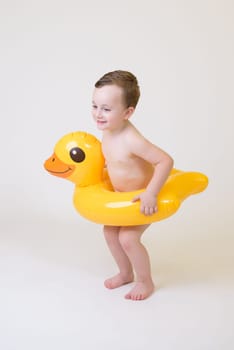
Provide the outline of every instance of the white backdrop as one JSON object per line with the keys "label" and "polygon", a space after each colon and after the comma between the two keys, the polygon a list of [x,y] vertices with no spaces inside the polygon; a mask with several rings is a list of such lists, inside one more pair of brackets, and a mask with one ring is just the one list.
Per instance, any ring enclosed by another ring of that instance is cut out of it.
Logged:
{"label": "white backdrop", "polygon": [[[120,2],[104,1],[97,2],[87,1],[1,1],[1,106],[1,183],[1,195],[4,199],[1,210],[3,217],[45,215],[73,215],[66,196],[71,190],[68,184],[48,176],[42,168],[44,160],[49,157],[57,140],[65,133],[76,130],[84,130],[100,137],[91,118],[90,107],[94,82],[107,71],[117,69],[129,69],[139,78],[142,94],[138,108],[132,120],[150,140],[166,150],[174,157],[176,167],[186,170],[196,170],[206,173],[210,180],[209,189],[191,206],[190,211],[202,206],[201,216],[207,216],[207,224],[213,228],[230,222],[233,205],[233,189],[232,182],[233,164],[231,156],[233,152],[233,83],[234,77],[233,58],[233,2],[226,1],[147,1],[143,4],[135,1]],[[51,209],[56,204],[56,211]]]}
{"label": "white backdrop", "polygon": [[[174,217],[159,224],[158,231],[178,237],[188,236],[194,239],[196,235],[220,246],[230,247],[234,228],[233,211],[234,204],[233,173],[233,127],[234,105],[233,91],[234,71],[234,3],[230,0],[147,0],[142,2],[135,0],[103,0],[97,1],[65,0],[0,0],[0,29],[1,51],[0,60],[1,126],[0,131],[1,187],[1,232],[3,241],[7,240],[6,227],[17,226],[18,231],[30,222],[32,229],[47,221],[56,226],[59,222],[84,225],[85,229],[94,232],[101,229],[86,221],[77,214],[72,204],[73,184],[51,176],[44,171],[43,162],[51,155],[54,145],[61,136],[69,131],[84,130],[100,138],[91,116],[91,98],[94,82],[108,71],[118,69],[130,70],[137,76],[141,87],[141,99],[132,120],[144,135],[173,156],[176,168],[203,172],[209,177],[210,183],[206,191],[187,200]],[[146,239],[151,243],[155,238],[151,233],[157,226],[152,224]],[[229,253],[229,267],[234,262]]]}

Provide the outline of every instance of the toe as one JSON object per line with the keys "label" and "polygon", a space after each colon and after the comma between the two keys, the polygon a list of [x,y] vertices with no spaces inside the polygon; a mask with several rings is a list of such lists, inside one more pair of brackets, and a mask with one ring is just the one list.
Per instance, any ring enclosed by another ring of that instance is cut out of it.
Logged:
{"label": "toe", "polygon": [[125,295],[125,299],[129,299],[127,300],[131,299],[131,294],[129,293]]}

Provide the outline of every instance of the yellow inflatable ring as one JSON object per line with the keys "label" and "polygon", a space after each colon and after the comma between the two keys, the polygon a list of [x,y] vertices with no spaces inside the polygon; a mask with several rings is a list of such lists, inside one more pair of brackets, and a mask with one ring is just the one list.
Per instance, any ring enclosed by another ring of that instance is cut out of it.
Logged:
{"label": "yellow inflatable ring", "polygon": [[100,141],[92,135],[81,131],[66,134],[59,140],[55,146],[54,153],[44,164],[45,169],[53,175],[61,177],[71,181],[75,184],[74,199],[74,205],[77,211],[85,218],[96,223],[108,225],[121,226],[129,226],[134,225],[147,224],[165,219],[175,213],[179,208],[182,202],[189,196],[204,191],[208,184],[208,179],[204,174],[197,172],[184,172],[179,170],[173,169],[166,182],[158,195],[158,212],[150,216],[146,216],[140,212],[140,206],[139,201],[133,203],[132,199],[143,190],[128,192],[114,192],[104,167],[104,159],[102,154]]}

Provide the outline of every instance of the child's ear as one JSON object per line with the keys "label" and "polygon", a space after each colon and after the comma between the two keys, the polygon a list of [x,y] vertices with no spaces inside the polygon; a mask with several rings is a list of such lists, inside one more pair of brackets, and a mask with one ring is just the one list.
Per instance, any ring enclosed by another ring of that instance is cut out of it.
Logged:
{"label": "child's ear", "polygon": [[133,113],[134,113],[135,109],[134,107],[128,107],[126,110],[125,114],[125,118],[126,120],[130,118]]}

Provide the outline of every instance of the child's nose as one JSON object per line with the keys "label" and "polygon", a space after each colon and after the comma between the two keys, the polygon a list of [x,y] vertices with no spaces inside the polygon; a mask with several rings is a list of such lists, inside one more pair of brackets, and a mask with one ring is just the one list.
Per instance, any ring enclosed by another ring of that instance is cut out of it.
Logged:
{"label": "child's nose", "polygon": [[96,117],[98,118],[102,117],[102,110],[101,109],[97,109],[96,112]]}

